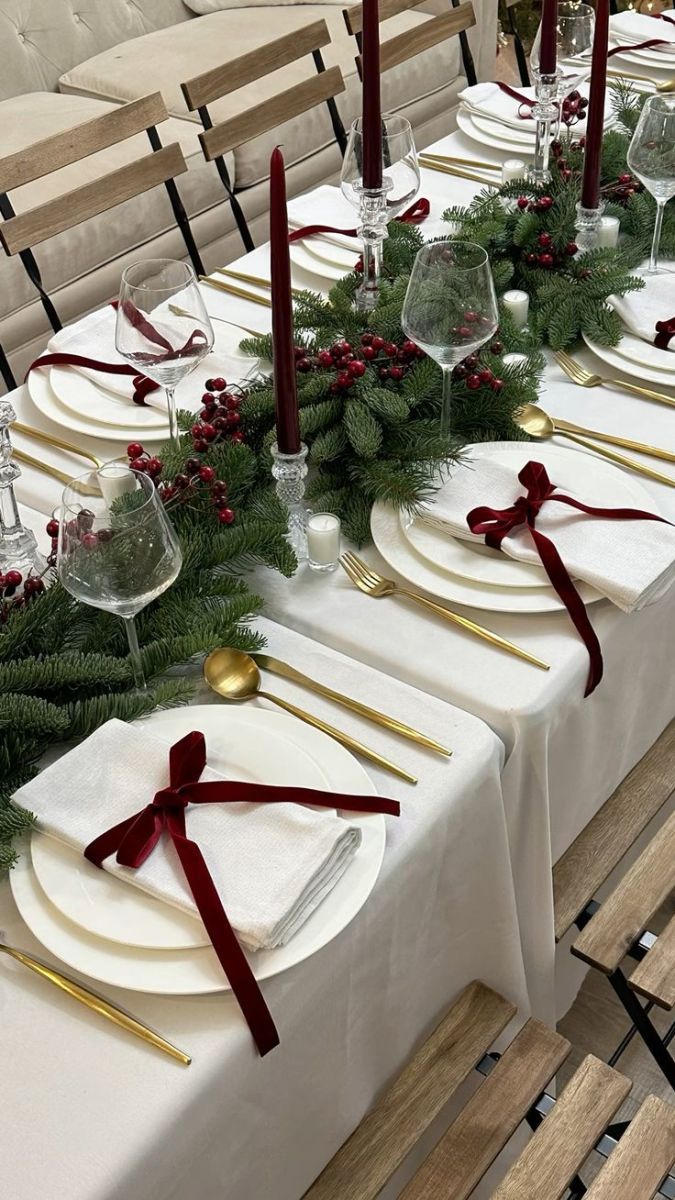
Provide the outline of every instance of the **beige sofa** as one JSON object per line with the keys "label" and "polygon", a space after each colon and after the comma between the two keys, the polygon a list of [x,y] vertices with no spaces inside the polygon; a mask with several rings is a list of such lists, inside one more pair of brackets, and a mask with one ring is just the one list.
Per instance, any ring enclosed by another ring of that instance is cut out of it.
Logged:
{"label": "beige sofa", "polygon": [[[321,17],[327,21],[333,41],[324,54],[326,65],[339,64],[347,85],[337,104],[346,127],[360,109],[360,86],[354,63],[354,43],[345,32],[341,1],[228,8],[196,17],[182,0],[0,0],[0,43],[4,68],[0,76],[0,157],[152,91],[161,90],[172,117],[158,128],[163,143],[179,140],[190,169],[177,183],[205,264],[210,269],[241,254],[241,241],[214,165],[205,163],[196,137],[202,126],[187,112],[180,89],[181,81]],[[121,270],[135,259],[156,255],[185,256],[164,188],[158,188],[35,248],[43,281],[65,323],[116,295]],[[321,107],[242,147],[228,158],[228,166],[256,243],[267,234],[267,164],[274,141],[284,142],[290,196],[337,176],[340,161],[326,108]],[[384,109],[403,112],[412,121],[420,147],[452,128],[457,92],[465,83],[457,38],[450,40],[383,76]],[[18,259],[0,259],[0,339],[17,377],[43,348],[50,326]],[[17,212],[101,175],[149,149],[143,134],[14,192],[11,198]],[[214,118],[240,110],[289,86],[313,69],[307,58],[212,106]],[[478,25],[469,38],[479,79],[491,76],[494,64],[496,0],[474,0]],[[414,27],[428,16],[406,12],[387,23],[387,36]],[[431,0],[426,11],[443,11],[449,0]]]}

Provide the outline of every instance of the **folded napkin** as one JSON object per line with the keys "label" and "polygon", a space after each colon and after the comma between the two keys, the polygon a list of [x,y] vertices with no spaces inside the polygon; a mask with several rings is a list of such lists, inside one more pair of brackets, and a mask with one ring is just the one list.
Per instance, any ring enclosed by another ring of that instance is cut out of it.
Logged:
{"label": "folded napkin", "polygon": [[[463,89],[458,94],[464,106],[468,111],[520,130],[531,130],[534,139],[534,124],[529,106],[525,111],[520,102],[500,89],[496,82],[483,82]],[[517,87],[517,92],[529,100],[533,101],[537,98],[534,87]],[[611,95],[605,96],[604,122],[606,126],[612,119]],[[574,137],[582,136],[586,126],[585,118],[574,125]],[[588,99],[588,84],[577,88],[581,95]]]}
{"label": "folded napkin", "polygon": [[[323,185],[310,193],[295,198],[288,203],[289,228],[295,229],[319,223],[341,229],[354,229],[358,222],[358,214],[338,188],[328,185]],[[361,243],[357,238],[336,233],[322,234],[322,238],[357,255],[361,253]]]}
{"label": "folded napkin", "polygon": [[610,21],[610,31],[617,41],[624,44],[640,43],[652,39],[661,39],[666,42],[671,42],[673,45],[655,46],[650,49],[671,57],[675,52],[675,25],[666,20],[656,19],[652,16],[634,11],[626,11],[612,17]]}
{"label": "folded napkin", "polygon": [[[589,584],[623,610],[628,612],[640,609],[658,600],[675,581],[675,527],[662,522],[643,520],[614,520],[591,516],[552,500],[544,503],[536,519],[536,528],[553,541],[570,576]],[[466,517],[478,505],[503,510],[526,492],[517,476],[526,456],[512,467],[487,458],[472,466],[461,467],[436,495],[426,511],[436,520],[441,520],[453,536],[472,541],[484,541],[483,535],[471,534]],[[522,525],[503,538],[501,549],[515,559],[541,566],[541,559],[528,530]],[[557,481],[555,471],[550,471],[550,479],[560,492],[586,503],[588,498]],[[619,507],[609,494],[603,504],[606,508]],[[542,583],[547,580],[542,570]]]}
{"label": "folded napkin", "polygon": [[[644,275],[645,285],[642,290],[621,295],[613,295],[609,297],[609,302],[619,316],[629,332],[649,343],[654,344],[657,333],[656,322],[669,322],[675,314],[675,273],[664,272],[653,275]],[[675,343],[663,348],[675,351]]]}
{"label": "folded napkin", "polygon": [[[329,810],[319,811],[294,803],[263,804],[191,804],[186,811],[187,834],[198,843],[230,922],[248,949],[270,949],[288,942],[339,880],[353,858],[362,838],[359,830]],[[37,815],[40,830],[82,851],[96,837],[141,809],[169,782],[168,744],[140,728],[113,719],[15,793],[14,801]],[[197,910],[172,842],[165,836],[161,845],[135,870],[120,866],[113,857],[105,860],[105,870],[154,896],[197,916]],[[222,777],[207,766],[200,777],[204,782]]]}

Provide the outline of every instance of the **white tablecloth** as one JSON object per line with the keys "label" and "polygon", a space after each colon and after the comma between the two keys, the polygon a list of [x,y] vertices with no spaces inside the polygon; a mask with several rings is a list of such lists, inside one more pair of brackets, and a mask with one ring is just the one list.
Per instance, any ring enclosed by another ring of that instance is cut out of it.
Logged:
{"label": "white tablecloth", "polygon": [[[387,846],[381,874],[369,900],[350,926],[321,952],[262,986],[281,1035],[281,1046],[260,1061],[241,1016],[229,995],[169,999],[100,988],[194,1056],[187,1070],[85,1010],[22,967],[0,958],[0,1021],[6,1115],[0,1140],[2,1195],[17,1200],[224,1200],[297,1200],[467,981],[480,976],[528,1012],[500,786],[503,747],[481,721],[264,620],[260,622],[271,652],[331,685],[418,727],[454,749],[450,760],[412,745],[280,679],[266,676],[267,689],[303,705],[419,775],[417,788],[368,766],[379,793],[401,800],[401,817],[387,819]],[[9,944],[46,956],[18,916],[6,880],[0,884],[0,928]]]}

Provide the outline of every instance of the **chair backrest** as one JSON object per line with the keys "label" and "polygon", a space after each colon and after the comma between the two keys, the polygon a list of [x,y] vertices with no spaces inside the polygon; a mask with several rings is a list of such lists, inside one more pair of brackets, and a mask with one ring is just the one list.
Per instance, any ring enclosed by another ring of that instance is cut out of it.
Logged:
{"label": "chair backrest", "polygon": [[[274,40],[259,48],[183,83],[182,90],[188,108],[199,113],[205,128],[200,140],[205,158],[210,161],[322,103],[331,101],[346,89],[340,68],[335,66],[324,71],[320,52],[331,40],[325,20],[318,20],[308,25]],[[318,72],[301,83],[228,119],[211,126],[207,105],[311,53]]]}
{"label": "chair backrest", "polygon": [[[465,33],[477,23],[472,4],[470,0],[440,15],[431,17],[412,30],[405,31],[382,42],[380,52],[380,68],[383,73],[451,37]],[[418,9],[422,0],[381,0],[379,7],[380,24],[404,11]],[[363,5],[360,3],[343,10],[344,17],[348,32],[359,39],[363,24]],[[360,53],[355,60],[360,76],[363,70]]]}

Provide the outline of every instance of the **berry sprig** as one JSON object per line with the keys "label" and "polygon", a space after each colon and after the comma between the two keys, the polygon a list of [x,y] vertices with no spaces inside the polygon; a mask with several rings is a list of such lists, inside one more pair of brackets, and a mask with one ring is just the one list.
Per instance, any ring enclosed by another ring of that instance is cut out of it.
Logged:
{"label": "berry sprig", "polygon": [[226,440],[235,443],[241,443],[245,440],[243,432],[240,428],[241,416],[239,411],[242,396],[233,390],[228,390],[227,381],[222,377],[215,377],[207,380],[205,385],[206,389],[202,396],[202,408],[198,414],[199,418],[193,425],[190,430],[193,440],[193,448],[196,453],[204,453],[210,445]]}
{"label": "berry sprig", "polygon": [[562,100],[561,109],[561,120],[568,128],[584,119],[586,115],[586,110],[588,106],[588,99],[580,94],[577,90],[573,90]]}
{"label": "berry sprig", "polygon": [[[537,235],[536,247],[524,248],[522,252],[523,261],[529,266],[537,266],[546,270],[552,270],[557,267],[564,266],[567,260],[577,254],[578,246],[574,241],[568,241],[563,248],[556,248],[550,233],[543,231]],[[522,211],[534,212],[541,215],[549,211],[554,202],[552,197],[547,195],[534,200],[523,195],[517,198],[517,206]]]}
{"label": "berry sprig", "polygon": [[[45,591],[45,585],[42,575],[29,574],[24,581],[22,573],[14,568],[4,573],[0,573],[0,624],[5,624],[13,611],[18,611],[33,600],[36,596]],[[18,589],[23,585],[22,591],[18,594]]]}
{"label": "berry sprig", "polygon": [[158,481],[164,466],[160,459],[148,455],[141,443],[135,442],[128,445],[127,452],[131,469],[150,474],[158,486],[158,492],[166,506],[178,503],[186,503],[208,496],[220,524],[229,525],[233,523],[236,515],[233,509],[226,504],[228,493],[228,482],[216,478],[215,469],[194,455],[186,459],[182,470],[170,481]]}
{"label": "berry sprig", "polygon": [[[468,389],[473,391],[485,386],[490,388],[495,394],[501,392],[504,386],[504,380],[496,376],[492,370],[481,362],[480,352],[471,354],[457,364],[453,370],[453,379],[462,380]],[[488,347],[490,353],[497,357],[503,353],[504,347],[502,341],[494,340]]]}
{"label": "berry sprig", "polygon": [[369,365],[376,367],[379,379],[385,381],[400,382],[414,361],[425,357],[425,353],[410,340],[405,339],[399,343],[387,340],[376,334],[364,333],[360,339],[360,345],[355,349],[350,342],[343,340],[338,341],[328,348],[320,349],[309,355],[305,346],[295,346],[296,369],[301,375],[313,372],[330,372],[334,373],[329,389],[332,394],[344,393],[354,386],[355,382],[364,376]]}

